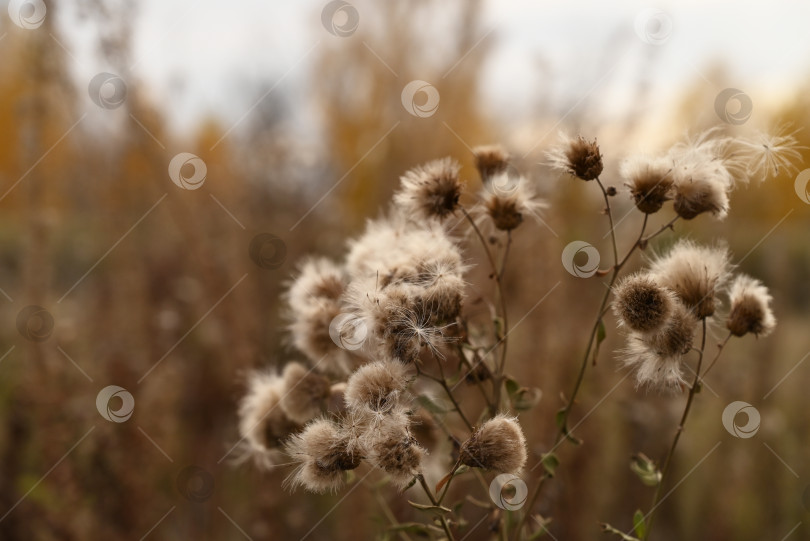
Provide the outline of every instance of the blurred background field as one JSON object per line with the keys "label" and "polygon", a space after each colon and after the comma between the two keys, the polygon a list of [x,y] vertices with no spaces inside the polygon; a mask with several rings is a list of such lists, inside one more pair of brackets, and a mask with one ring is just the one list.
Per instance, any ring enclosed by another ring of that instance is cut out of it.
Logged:
{"label": "blurred background field", "polygon": [[[603,286],[598,279],[580,280],[564,272],[559,253],[571,240],[586,239],[607,255],[609,248],[600,194],[590,185],[559,177],[542,163],[559,130],[598,138],[606,162],[605,182],[619,187],[618,166],[626,154],[662,151],[685,134],[717,125],[729,133],[790,123],[797,130],[810,123],[810,38],[804,28],[810,8],[785,1],[764,5],[740,3],[549,3],[478,1],[352,2],[360,23],[341,37],[348,19],[322,20],[326,2],[114,2],[106,0],[45,1],[46,15],[37,27],[23,28],[40,4],[15,2],[0,12],[0,517],[0,539],[374,539],[387,524],[372,490],[318,496],[281,490],[286,468],[267,473],[232,464],[237,405],[248,371],[301,358],[284,338],[281,295],[298,262],[310,252],[340,258],[349,239],[384,208],[403,171],[446,154],[458,158],[471,194],[480,187],[469,147],[500,141],[550,204],[543,223],[519,229],[506,279],[510,317],[519,323],[510,339],[509,372],[545,393],[538,407],[520,416],[534,454],[551,446],[560,392],[569,390]],[[660,246],[683,234],[701,240],[726,239],[741,269],[770,286],[779,327],[772,337],[734,341],[700,396],[677,454],[673,479],[682,479],[720,441],[721,445],[667,498],[658,518],[658,539],[810,539],[810,421],[805,400],[810,374],[810,307],[810,206],[796,193],[794,172],[734,191],[727,220],[696,219],[659,238]],[[633,510],[647,506],[652,496],[627,467],[635,451],[657,458],[665,452],[684,401],[637,392],[628,378],[595,410],[590,409],[624,377],[612,352],[623,344],[612,322],[601,363],[589,373],[573,419],[585,444],[560,451],[564,466],[538,505],[558,539],[599,539],[598,520],[629,529]],[[736,439],[723,430],[720,413],[733,400],[748,401],[761,411],[762,425],[754,439]],[[135,397],[134,415],[125,423],[106,422],[95,407],[96,394],[107,385],[120,385]],[[202,158],[208,173],[200,189],[181,190],[168,175],[169,162],[182,151]],[[429,82],[441,98],[434,114],[418,118],[403,107],[402,90],[413,79]],[[752,114],[737,126],[720,117],[715,98],[726,88],[739,88],[752,100]],[[18,314],[28,305],[42,306],[53,318],[53,328],[45,340],[33,341],[18,330]],[[258,264],[249,247],[260,233],[280,236],[287,251],[277,269]],[[407,498],[387,488],[381,495],[401,522],[413,518]],[[214,485],[204,499],[185,484],[189,467],[201,468]],[[486,283],[480,252],[465,253],[473,265],[470,282]],[[640,226],[634,214],[618,226],[627,244]],[[91,80],[105,72],[123,83],[93,91]],[[616,200],[618,217],[630,212],[631,200],[624,192]],[[810,133],[804,128],[796,137],[810,148]],[[489,539],[484,526],[467,539]]]}

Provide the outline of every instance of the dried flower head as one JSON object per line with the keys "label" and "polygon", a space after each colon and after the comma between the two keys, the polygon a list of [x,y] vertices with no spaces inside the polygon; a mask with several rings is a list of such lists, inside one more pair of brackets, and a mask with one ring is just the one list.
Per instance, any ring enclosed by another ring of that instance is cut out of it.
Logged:
{"label": "dried flower head", "polygon": [[673,392],[681,389],[684,382],[681,368],[683,356],[692,348],[696,320],[689,310],[676,300],[673,306],[672,314],[664,327],[655,333],[645,334],[633,331],[628,337],[627,347],[623,352],[624,364],[635,370],[637,386],[650,388],[662,392]]}
{"label": "dried flower head", "polygon": [[767,289],[761,282],[746,275],[740,274],[735,278],[730,287],[729,293],[731,308],[726,324],[732,334],[739,337],[751,333],[757,336],[770,334],[775,327],[776,321],[770,306],[772,298]]}
{"label": "dried flower head", "polygon": [[489,217],[496,228],[502,231],[510,231],[518,227],[527,216],[540,221],[539,211],[547,206],[543,201],[537,198],[533,188],[524,177],[510,177],[505,172],[491,178],[484,188],[481,194],[483,205],[483,213]]}
{"label": "dried flower head", "polygon": [[603,169],[602,156],[596,140],[590,142],[581,136],[571,138],[561,133],[560,137],[561,141],[559,145],[547,154],[550,165],[555,168],[587,181],[595,179],[600,175]]}
{"label": "dried flower head", "polygon": [[421,464],[425,451],[413,436],[408,427],[395,417],[387,418],[368,434],[369,438],[366,445],[368,450],[368,460],[371,464],[387,473],[395,485],[400,488],[406,487],[421,470]]}
{"label": "dried flower head", "polygon": [[462,188],[458,175],[460,167],[457,162],[449,158],[436,160],[411,170],[401,177],[401,189],[394,196],[394,204],[407,216],[426,220],[432,218],[442,220],[455,212],[458,207]]}
{"label": "dried flower head", "polygon": [[388,411],[395,406],[400,395],[407,387],[409,383],[409,379],[406,368],[402,363],[387,361],[378,361],[361,366],[349,379],[345,392],[345,400],[348,407],[352,410],[359,411],[370,410],[376,412],[383,412]]}
{"label": "dried flower head", "polygon": [[338,490],[345,480],[344,472],[358,467],[362,459],[361,455],[348,451],[348,438],[341,432],[341,427],[326,419],[318,419],[308,424],[301,433],[293,436],[287,441],[285,447],[287,452],[299,465],[286,481],[293,490],[301,485],[310,492],[319,493]]}
{"label": "dried flower head", "polygon": [[283,383],[283,394],[280,404],[288,418],[302,425],[317,416],[325,407],[331,391],[330,380],[296,362],[286,364],[282,375]]}
{"label": "dried flower head", "polygon": [[[362,235],[349,243],[349,253],[346,260],[346,268],[355,281],[359,279],[372,279],[370,292],[386,286],[386,276],[391,275],[393,277],[414,275],[418,273],[416,267],[421,263],[438,259],[453,265],[459,273],[464,270],[460,249],[436,221],[415,223],[398,213],[392,213],[388,218],[370,221]],[[388,280],[393,283],[397,280]]]}
{"label": "dried flower head", "polygon": [[500,414],[482,424],[462,445],[459,457],[461,463],[470,467],[475,467],[507,473],[518,474],[525,465],[527,458],[526,441],[522,430],[516,418]]}
{"label": "dried flower head", "polygon": [[284,387],[284,380],[276,374],[267,372],[252,373],[249,379],[247,392],[240,402],[239,409],[239,435],[244,443],[243,448],[246,452],[246,456],[251,456],[259,467],[267,467],[272,464],[271,451],[281,447],[283,440],[293,432],[299,429],[301,425],[289,419],[280,405]]}
{"label": "dried flower head", "polygon": [[662,158],[636,157],[624,162],[621,167],[621,174],[626,181],[626,185],[629,187],[636,206],[640,211],[646,214],[651,214],[660,210],[665,202],[672,199],[672,188],[673,184],[672,165],[669,160]]}
{"label": "dried flower head", "polygon": [[729,139],[721,136],[717,130],[713,129],[675,145],[669,150],[668,157],[672,163],[672,172],[674,195],[674,209],[681,218],[689,220],[703,213],[709,212],[719,219],[723,219],[727,215],[729,202],[728,193],[734,185],[734,177],[732,173],[734,162],[727,159]]}
{"label": "dried flower head", "polygon": [[676,301],[675,294],[671,291],[659,285],[650,276],[643,274],[637,274],[624,279],[616,286],[615,291],[614,311],[621,324],[625,325],[631,330],[643,333],[652,333],[662,328],[669,319]]}
{"label": "dried flower head", "polygon": [[493,176],[506,172],[509,164],[509,154],[499,145],[487,145],[483,146],[476,146],[473,150],[475,165],[482,179],[486,184]]}
{"label": "dried flower head", "polygon": [[651,263],[650,273],[657,282],[674,291],[685,305],[690,308],[698,319],[710,317],[715,313],[718,292],[728,280],[730,271],[729,253],[725,247],[709,247],[699,246],[688,240],[681,240],[664,256],[659,256]]}
{"label": "dried flower head", "polygon": [[326,259],[313,259],[302,264],[299,275],[292,283],[286,295],[290,322],[289,328],[293,345],[310,359],[319,369],[341,375],[349,373],[355,363],[353,356],[346,350],[337,345],[330,334],[330,326],[333,320],[343,312],[343,298],[347,285],[342,269]]}

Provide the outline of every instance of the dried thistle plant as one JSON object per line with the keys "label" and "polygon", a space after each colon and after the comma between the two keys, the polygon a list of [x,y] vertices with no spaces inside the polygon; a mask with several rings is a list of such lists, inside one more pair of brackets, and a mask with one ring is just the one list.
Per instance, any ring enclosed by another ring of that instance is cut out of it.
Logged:
{"label": "dried thistle plant", "polygon": [[[409,501],[423,521],[411,531],[429,538],[453,539],[465,535],[460,504],[444,505],[457,478],[467,478],[489,495],[485,474],[521,475],[531,454],[518,415],[536,405],[540,391],[523,386],[507,374],[509,325],[503,279],[513,235],[540,217],[546,203],[537,197],[536,183],[516,173],[503,147],[475,147],[472,157],[484,186],[470,207],[458,163],[446,157],[404,173],[386,216],[370,221],[358,237],[349,241],[344,260],[306,259],[286,294],[291,342],[307,362],[289,361],[281,373],[255,373],[240,407],[240,432],[249,455],[262,467],[285,467],[290,459],[295,465],[285,485],[317,493],[330,492],[369,476],[400,491],[421,490],[424,502]],[[547,526],[529,521],[545,481],[551,479],[561,462],[555,452],[565,441],[579,443],[568,424],[590,361],[596,362],[611,308],[628,341],[619,354],[622,365],[633,371],[638,387],[670,395],[688,391],[682,427],[696,392],[731,336],[767,336],[775,326],[770,294],[760,282],[741,274],[734,278],[729,251],[721,244],[705,246],[683,239],[652,257],[646,268],[622,278],[631,257],[680,220],[691,220],[706,214],[722,220],[729,212],[730,194],[735,185],[791,165],[797,147],[791,134],[742,140],[711,130],[676,144],[660,155],[630,157],[621,164],[620,175],[643,224],[626,253],[620,257],[611,201],[619,191],[603,182],[604,158],[596,140],[566,136],[547,154],[550,167],[598,186],[604,199],[613,255],[612,265],[594,275],[608,279],[573,387],[555,417],[557,429],[550,449],[538,457],[543,469],[523,509],[501,513],[504,508],[492,499],[492,530],[503,539],[535,539]],[[466,312],[468,261],[462,256],[475,247],[476,241],[496,291],[492,304],[491,329],[480,329]],[[729,333],[708,368],[702,370],[708,327],[723,317]],[[660,471],[652,461],[647,466],[658,481],[652,509],[656,508],[680,430]],[[673,216],[648,233],[651,217],[665,211],[671,201]],[[462,388],[476,387],[479,398],[462,400]],[[472,234],[455,236],[462,221]],[[645,528],[648,536],[655,515],[650,511]],[[689,384],[686,367],[696,375]]]}

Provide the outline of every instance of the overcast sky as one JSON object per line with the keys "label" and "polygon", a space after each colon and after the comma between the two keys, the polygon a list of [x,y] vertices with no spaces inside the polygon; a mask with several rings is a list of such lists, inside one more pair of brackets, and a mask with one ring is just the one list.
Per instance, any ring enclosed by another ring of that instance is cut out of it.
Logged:
{"label": "overcast sky", "polygon": [[[797,85],[807,80],[810,63],[810,3],[785,0],[766,2],[713,1],[643,2],[487,0],[480,36],[494,45],[487,65],[486,100],[505,114],[517,114],[530,102],[539,84],[553,85],[557,93],[583,94],[611,70],[611,84],[602,91],[612,96],[617,114],[633,103],[621,103],[638,79],[638,67],[646,55],[657,55],[653,67],[644,75],[656,99],[665,102],[696,81],[717,85],[706,76],[708,67],[719,61],[727,67],[731,83],[760,100],[774,100],[794,92]],[[277,83],[275,91],[295,94],[306,82],[309,67],[306,54],[317,42],[340,39],[326,33],[319,22],[325,0],[140,0],[134,26],[134,63],[122,77],[139,79],[147,83],[156,100],[164,106],[179,129],[193,126],[199,114],[214,112],[228,123],[244,114],[256,95],[245,92],[247,81],[262,81],[266,89]],[[106,69],[91,57],[93,34],[74,23],[66,15],[62,24],[67,47],[75,58],[74,67],[80,81]],[[371,20],[362,16],[375,8],[375,0],[353,0],[362,24]],[[537,65],[544,64],[549,81],[538,81]],[[604,52],[619,51],[614,59]]]}

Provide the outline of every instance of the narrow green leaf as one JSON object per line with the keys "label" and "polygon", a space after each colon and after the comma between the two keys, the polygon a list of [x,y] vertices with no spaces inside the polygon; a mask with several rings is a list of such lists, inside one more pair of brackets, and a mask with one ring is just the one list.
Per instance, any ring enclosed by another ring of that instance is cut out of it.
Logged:
{"label": "narrow green leaf", "polygon": [[428,511],[433,513],[437,515],[441,515],[452,512],[452,510],[448,508],[443,506],[425,505],[410,501],[408,501],[409,505],[416,509],[423,511]]}
{"label": "narrow green leaf", "polygon": [[634,530],[636,535],[639,539],[644,539],[646,536],[646,528],[645,517],[641,510],[637,510],[634,514],[633,521]]}
{"label": "narrow green leaf", "polygon": [[641,541],[637,538],[626,534],[606,523],[602,523],[601,526],[603,532],[608,533],[619,536],[623,541]]}
{"label": "narrow green leaf", "polygon": [[504,381],[505,381],[505,388],[509,396],[511,397],[520,391],[521,387],[519,383],[515,380],[507,376]]}
{"label": "narrow green leaf", "polygon": [[402,532],[428,536],[431,532],[438,533],[443,533],[442,529],[429,524],[424,524],[413,522],[401,523],[390,527],[388,531],[397,532]]}
{"label": "narrow green leaf", "polygon": [[662,478],[662,474],[654,462],[648,457],[642,453],[631,456],[630,469],[639,477],[643,484],[653,487],[658,485]]}
{"label": "narrow green leaf", "polygon": [[542,454],[541,462],[549,477],[553,477],[554,476],[559,465],[559,458],[552,452]]}
{"label": "narrow green leaf", "polygon": [[562,408],[555,414],[555,422],[567,440],[576,445],[580,445],[583,441],[573,436],[573,434],[569,431],[565,415],[566,413],[566,408]]}
{"label": "narrow green leaf", "polygon": [[510,400],[514,409],[520,411],[525,411],[533,408],[538,404],[542,396],[542,391],[538,388],[521,388],[515,393],[510,395]]}
{"label": "narrow green leaf", "polygon": [[453,407],[447,407],[441,404],[434,399],[425,395],[418,395],[416,398],[417,403],[418,403],[427,410],[432,413],[440,413],[438,414],[448,413],[453,411]]}
{"label": "narrow green leaf", "polygon": [[605,340],[606,336],[606,330],[604,322],[601,318],[598,323],[597,331],[596,342],[592,359],[593,364],[596,364],[601,344]]}

